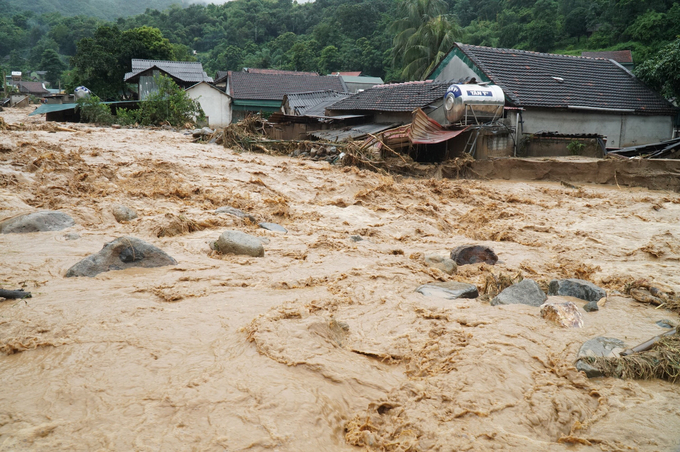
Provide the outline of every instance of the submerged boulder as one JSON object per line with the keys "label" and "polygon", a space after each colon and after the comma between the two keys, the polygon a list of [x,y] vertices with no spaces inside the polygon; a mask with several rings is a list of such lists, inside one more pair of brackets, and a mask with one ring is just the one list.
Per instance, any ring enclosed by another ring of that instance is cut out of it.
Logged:
{"label": "submerged boulder", "polygon": [[132,267],[139,267],[150,268],[177,264],[176,260],[160,249],[142,240],[132,237],[121,237],[104,245],[101,251],[86,258],[71,267],[66,273],[66,277],[74,277],[83,276],[92,277],[100,273],[115,270],[120,270]]}
{"label": "submerged boulder", "polygon": [[287,229],[283,227],[278,224],[274,223],[273,223],[264,222],[259,224],[259,228],[260,227],[267,230],[275,232],[287,233],[288,231]]}
{"label": "submerged boulder", "polygon": [[530,279],[524,279],[524,280],[505,289],[490,301],[492,306],[514,304],[524,304],[537,307],[542,305],[547,299],[546,295],[535,281]]}
{"label": "submerged boulder", "polygon": [[254,257],[264,257],[264,248],[261,240],[254,236],[238,231],[224,231],[215,243],[215,247],[221,254],[229,254],[246,255]]}
{"label": "submerged boulder", "polygon": [[426,255],[424,258],[426,264],[430,266],[438,269],[450,275],[457,272],[457,266],[455,262],[451,259],[437,255]]}
{"label": "submerged boulder", "polygon": [[479,295],[476,285],[452,281],[453,282],[437,283],[433,283],[422,285],[415,290],[425,296],[431,296],[448,299],[467,298],[477,298]]}
{"label": "submerged boulder", "polygon": [[28,233],[33,232],[56,231],[62,230],[75,225],[75,221],[68,214],[58,211],[41,211],[19,216],[0,223],[0,232],[4,234],[11,233]]}
{"label": "submerged boulder", "polygon": [[226,214],[234,216],[239,218],[246,219],[253,223],[257,222],[256,218],[252,215],[245,212],[239,209],[229,206],[224,206],[219,208],[214,212],[217,214]]}
{"label": "submerged boulder", "polygon": [[117,204],[112,207],[112,212],[116,221],[120,223],[126,221],[130,221],[138,217],[137,211],[121,204]]}
{"label": "submerged boulder", "polygon": [[606,291],[603,289],[588,281],[577,279],[562,279],[558,280],[552,280],[549,285],[549,295],[570,296],[591,302],[593,301],[597,302],[602,298],[606,297]]}
{"label": "submerged boulder", "polygon": [[465,246],[460,246],[452,250],[450,256],[453,261],[458,265],[464,265],[480,263],[486,263],[493,266],[498,260],[498,258],[494,251],[489,247],[477,245],[463,245]]}
{"label": "submerged boulder", "polygon": [[626,346],[624,342],[618,339],[606,337],[596,337],[585,342],[578,351],[576,365],[577,370],[585,372],[587,377],[594,378],[603,376],[603,373],[595,367],[581,359],[585,357],[605,357],[609,358],[618,357],[621,351],[625,350]]}

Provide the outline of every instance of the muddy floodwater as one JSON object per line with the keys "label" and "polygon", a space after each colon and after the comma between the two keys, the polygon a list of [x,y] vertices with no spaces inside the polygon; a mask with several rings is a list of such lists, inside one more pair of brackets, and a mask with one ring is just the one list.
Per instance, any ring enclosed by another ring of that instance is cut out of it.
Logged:
{"label": "muddy floodwater", "polygon": [[[0,301],[0,451],[562,451],[677,451],[680,447],[680,385],[657,380],[588,379],[573,367],[580,344],[596,336],[615,337],[632,346],[666,331],[656,321],[678,322],[678,314],[638,303],[624,295],[626,283],[644,277],[680,290],[680,194],[617,186],[586,185],[577,189],[547,182],[411,179],[288,157],[240,153],[216,145],[193,143],[191,137],[171,130],[114,129],[64,123],[65,132],[25,115],[31,110],[6,110],[1,114],[9,124],[23,123],[22,130],[0,131],[0,219],[41,210],[59,210],[72,216],[77,225],[61,231],[0,235],[0,288],[30,290],[32,299]],[[610,295],[598,312],[584,313],[584,328],[562,328],[542,318],[537,307],[522,305],[490,306],[488,298],[448,300],[416,294],[418,285],[442,280],[475,283],[482,293],[489,280],[500,278],[531,278],[544,285],[553,278],[582,278],[604,287]],[[93,277],[64,277],[71,266],[119,236],[134,236],[159,247],[179,262],[175,266],[108,271]],[[451,276],[426,265],[423,255],[447,253],[465,243],[492,246],[500,262],[462,266]],[[225,230],[238,230],[264,239],[265,257],[218,255],[209,246]],[[235,216],[214,212],[227,205],[286,228],[288,233],[272,232]],[[116,203],[135,209],[139,217],[118,224],[111,211]]]}

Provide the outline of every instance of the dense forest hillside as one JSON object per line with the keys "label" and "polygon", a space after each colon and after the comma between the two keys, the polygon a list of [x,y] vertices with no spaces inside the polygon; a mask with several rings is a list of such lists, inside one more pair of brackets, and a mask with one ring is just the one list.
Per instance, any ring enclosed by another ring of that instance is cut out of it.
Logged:
{"label": "dense forest hillside", "polygon": [[189,0],[4,0],[8,7],[15,11],[30,11],[39,15],[46,13],[58,13],[64,16],[70,16],[83,15],[108,20],[114,20],[120,17],[125,17],[143,13],[147,9],[155,9],[164,10],[174,4],[188,6]]}
{"label": "dense forest hillside", "polygon": [[[52,72],[57,72],[60,60],[64,69],[86,59],[74,59],[80,39],[93,37],[101,25],[113,26],[119,33],[144,27],[152,27],[160,31],[159,38],[167,40],[175,59],[199,59],[210,74],[218,70],[237,70],[243,67],[269,67],[326,73],[339,70],[359,71],[388,80],[417,79],[425,66],[415,71],[404,70],[409,63],[399,54],[410,47],[405,41],[399,44],[395,37],[431,26],[431,30],[421,36],[426,59],[435,60],[456,40],[471,44],[573,54],[586,50],[632,50],[636,66],[648,60],[680,34],[680,5],[672,0],[322,0],[301,4],[288,0],[236,0],[219,5],[195,4],[185,7],[176,4],[166,9],[147,9],[143,13],[106,22],[86,7],[86,14],[70,17],[80,4],[103,11],[146,6],[153,3],[163,6],[174,0],[35,0],[31,2],[16,0],[0,0],[0,9],[9,12],[0,17],[0,53],[5,69],[37,70],[46,64],[52,64]],[[56,12],[38,14],[16,8],[20,5],[50,5]],[[82,80],[83,67],[58,75],[64,80]],[[103,47],[92,41],[88,48],[90,52]]]}

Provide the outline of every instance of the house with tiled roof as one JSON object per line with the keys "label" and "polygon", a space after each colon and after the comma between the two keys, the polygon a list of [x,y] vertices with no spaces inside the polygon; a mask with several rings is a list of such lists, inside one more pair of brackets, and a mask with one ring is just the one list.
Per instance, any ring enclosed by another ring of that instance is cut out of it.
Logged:
{"label": "house with tiled roof", "polygon": [[212,83],[213,79],[206,74],[200,62],[188,62],[156,60],[136,59],[132,59],[131,64],[132,70],[124,75],[124,82],[132,84],[138,84],[138,94],[139,100],[143,100],[151,93],[158,89],[153,78],[161,74],[169,77],[182,88],[188,88],[202,82]]}
{"label": "house with tiled roof", "polygon": [[15,83],[19,93],[24,94],[32,95],[38,97],[44,97],[51,93],[47,90],[42,82],[20,81]]}
{"label": "house with tiled roof", "polygon": [[439,122],[444,121],[444,113],[441,107],[447,90],[451,83],[427,80],[423,81],[378,85],[352,95],[333,104],[327,108],[327,114],[333,116],[353,114],[368,116],[372,122],[383,123],[405,124],[411,122],[413,112],[419,108]]}
{"label": "house with tiled roof", "polygon": [[620,50],[616,51],[602,51],[582,52],[580,56],[591,58],[600,58],[614,61],[618,63],[630,71],[634,70],[634,64],[631,50]]}
{"label": "house with tiled roof", "polygon": [[250,71],[228,71],[225,91],[232,99],[232,121],[238,121],[250,113],[271,113],[281,111],[283,97],[287,94],[316,91],[333,91],[343,93],[348,92],[341,77],[327,76],[320,76],[313,73],[292,73],[292,71],[284,71],[252,70]]}
{"label": "house with tiled roof", "polygon": [[615,148],[658,142],[672,138],[677,109],[659,94],[645,85],[616,61],[608,59],[550,54],[511,49],[502,49],[469,45],[458,43],[426,79],[434,81],[469,78],[479,83],[495,84],[502,88],[506,99],[506,122],[522,139],[542,132],[550,132],[556,135],[595,134],[606,137],[606,147]]}

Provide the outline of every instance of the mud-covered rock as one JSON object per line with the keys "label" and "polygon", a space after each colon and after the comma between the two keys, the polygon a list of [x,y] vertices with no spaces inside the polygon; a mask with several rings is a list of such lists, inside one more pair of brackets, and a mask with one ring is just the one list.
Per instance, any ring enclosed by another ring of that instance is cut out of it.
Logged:
{"label": "mud-covered rock", "polygon": [[561,279],[559,280],[552,280],[549,285],[549,295],[569,296],[581,299],[589,302],[594,301],[596,302],[602,298],[606,297],[606,291],[603,289],[588,281],[577,279]]}
{"label": "mud-covered rock", "polygon": [[68,241],[77,240],[81,238],[80,234],[73,232],[69,232],[71,233],[67,233],[64,235],[64,239]]}
{"label": "mud-covered rock", "polygon": [[524,279],[524,280],[505,289],[490,301],[492,306],[514,304],[524,304],[537,307],[542,305],[547,299],[546,295],[535,281],[530,279]]}
{"label": "mud-covered rock", "polygon": [[112,213],[117,222],[122,223],[120,222],[130,221],[138,217],[137,212],[133,209],[126,206],[119,204],[117,204],[112,207]]}
{"label": "mud-covered rock", "polygon": [[257,222],[256,218],[252,215],[245,212],[239,209],[229,206],[224,206],[216,209],[215,214],[226,214],[234,216],[243,219],[247,219],[253,223]]}
{"label": "mud-covered rock", "polygon": [[62,230],[75,225],[73,218],[67,214],[59,211],[39,211],[3,221],[0,225],[0,233],[6,234],[11,233],[27,233],[34,232],[57,231]]}
{"label": "mud-covered rock", "polygon": [[131,237],[120,237],[104,245],[101,251],[82,260],[70,268],[66,273],[66,277],[74,277],[83,276],[92,277],[100,273],[115,270],[120,270],[132,267],[141,267],[148,268],[165,266],[177,264],[176,260],[157,247],[137,238]]}
{"label": "mud-covered rock", "polygon": [[572,301],[564,302],[551,302],[549,301],[541,306],[540,315],[547,320],[551,321],[562,327],[569,328],[581,328],[584,324],[583,316],[576,305]]}
{"label": "mud-covered rock", "polygon": [[603,376],[602,372],[598,369],[581,359],[585,357],[618,357],[621,351],[625,350],[626,346],[624,342],[618,339],[606,337],[596,337],[585,342],[581,347],[577,355],[576,368],[580,371],[585,372],[587,377],[594,378]]}
{"label": "mud-covered rock", "polygon": [[275,223],[270,223],[264,222],[259,224],[259,228],[260,227],[267,230],[275,232],[287,233],[288,231],[287,229]]}
{"label": "mud-covered rock", "polygon": [[264,248],[261,240],[257,237],[238,231],[224,231],[215,243],[215,245],[218,251],[223,254],[229,254],[246,255],[256,257],[264,257]]}
{"label": "mud-covered rock", "polygon": [[450,256],[453,261],[458,265],[464,265],[480,263],[486,263],[493,266],[498,261],[498,257],[492,249],[488,247],[479,245],[463,245],[465,246],[460,246],[452,250]]}
{"label": "mud-covered rock", "polygon": [[453,274],[457,272],[457,264],[451,259],[442,256],[436,255],[426,255],[424,258],[426,264],[430,266],[438,269],[448,274]]}
{"label": "mud-covered rock", "polygon": [[425,296],[430,296],[448,299],[467,298],[476,298],[479,296],[477,287],[472,284],[450,281],[452,282],[438,283],[433,283],[422,285],[415,290]]}
{"label": "mud-covered rock", "polygon": [[592,302],[588,302],[583,308],[586,312],[594,312],[599,311],[599,307],[597,301],[590,301]]}

